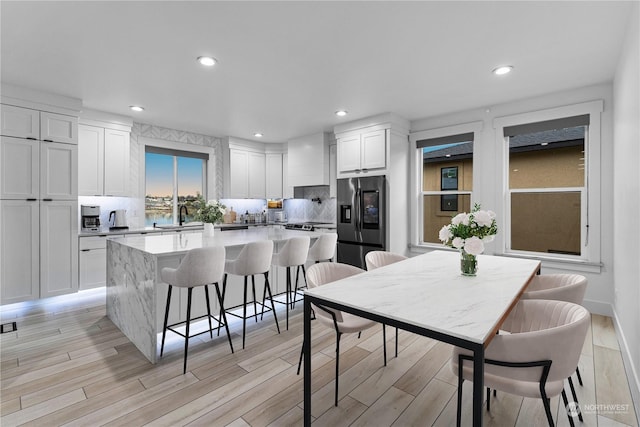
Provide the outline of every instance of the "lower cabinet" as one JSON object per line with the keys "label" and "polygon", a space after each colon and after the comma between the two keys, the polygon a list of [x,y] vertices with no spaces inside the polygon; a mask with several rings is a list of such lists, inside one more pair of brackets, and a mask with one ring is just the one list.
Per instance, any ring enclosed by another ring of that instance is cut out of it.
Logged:
{"label": "lower cabinet", "polygon": [[79,289],[83,290],[106,286],[106,235],[91,237],[79,237]]}
{"label": "lower cabinet", "polygon": [[46,201],[0,200],[0,228],[2,237],[0,247],[0,275],[1,305],[75,292],[78,288],[78,243],[77,234],[78,214],[77,201]]}
{"label": "lower cabinet", "polygon": [[78,212],[77,201],[41,201],[40,206],[40,297],[43,298],[75,292],[78,290]]}

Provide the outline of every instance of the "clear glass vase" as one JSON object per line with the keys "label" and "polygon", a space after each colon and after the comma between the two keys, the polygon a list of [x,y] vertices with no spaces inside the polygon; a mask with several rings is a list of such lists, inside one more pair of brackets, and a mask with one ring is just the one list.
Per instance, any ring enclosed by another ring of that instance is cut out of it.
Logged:
{"label": "clear glass vase", "polygon": [[476,256],[468,253],[463,250],[460,251],[461,256],[460,265],[461,270],[461,274],[465,276],[475,276],[477,272],[477,260]]}

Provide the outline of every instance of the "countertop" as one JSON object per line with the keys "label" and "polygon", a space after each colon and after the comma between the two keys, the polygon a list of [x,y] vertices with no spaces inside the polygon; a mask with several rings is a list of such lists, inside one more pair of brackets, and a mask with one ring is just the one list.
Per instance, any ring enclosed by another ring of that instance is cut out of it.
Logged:
{"label": "countertop", "polygon": [[251,242],[263,240],[271,240],[275,242],[283,241],[293,237],[308,236],[313,240],[321,236],[323,232],[312,232],[297,230],[288,230],[270,227],[254,227],[244,230],[237,230],[222,232],[216,232],[213,237],[206,237],[201,233],[182,233],[159,235],[155,234],[142,236],[123,236],[108,242],[126,246],[154,255],[172,255],[185,253],[192,249],[204,247],[217,246],[234,247],[244,245]]}
{"label": "countertop", "polygon": [[[190,230],[196,231],[200,231],[204,228],[201,226],[189,226],[183,227],[177,226],[175,227],[165,228],[143,227],[131,227],[127,229],[109,230],[109,227],[104,227],[98,232],[89,232],[81,231],[78,235],[79,237],[112,236],[117,236],[131,234],[146,234],[166,232]],[[278,222],[256,223],[242,223],[220,224],[216,224],[214,228],[218,229],[229,228],[241,226],[247,226],[251,228],[256,227],[260,227],[272,225],[282,225],[298,223],[307,223],[305,222]],[[319,229],[336,229],[336,223],[314,223],[313,226]]]}

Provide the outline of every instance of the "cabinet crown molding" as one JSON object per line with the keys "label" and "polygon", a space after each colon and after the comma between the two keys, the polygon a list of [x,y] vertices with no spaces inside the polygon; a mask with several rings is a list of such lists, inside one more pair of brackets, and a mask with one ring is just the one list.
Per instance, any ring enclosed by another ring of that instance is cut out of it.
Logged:
{"label": "cabinet crown molding", "polygon": [[130,117],[91,109],[86,109],[81,112],[79,119],[79,124],[101,127],[119,130],[127,132],[131,132],[133,125],[133,121]]}
{"label": "cabinet crown molding", "polygon": [[350,122],[334,126],[334,131],[336,138],[340,138],[343,134],[347,134],[364,130],[364,129],[371,130],[370,128],[391,129],[397,133],[405,134],[409,134],[410,125],[409,121],[394,113],[385,113],[360,119]]}
{"label": "cabinet crown molding", "polygon": [[41,91],[25,87],[2,83],[0,101],[1,103],[26,108],[78,117],[82,109],[82,100],[80,99]]}

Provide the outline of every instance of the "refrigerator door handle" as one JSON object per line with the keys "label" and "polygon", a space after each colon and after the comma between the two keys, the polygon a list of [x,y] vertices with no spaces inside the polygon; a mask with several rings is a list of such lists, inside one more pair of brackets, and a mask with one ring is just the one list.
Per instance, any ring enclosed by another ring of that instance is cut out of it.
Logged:
{"label": "refrigerator door handle", "polygon": [[361,191],[359,187],[356,192],[356,197],[355,208],[356,214],[355,218],[356,218],[355,224],[356,228],[357,231],[361,231],[361,204],[360,206]]}

